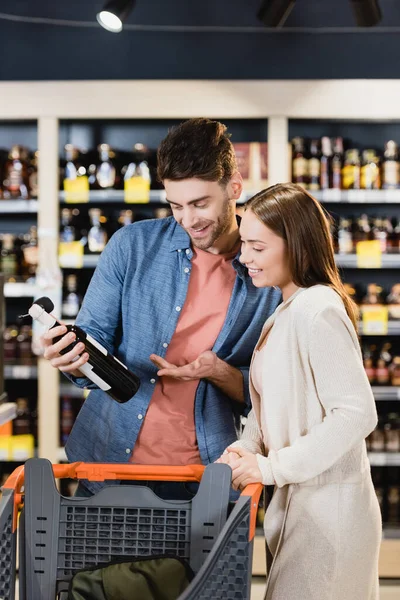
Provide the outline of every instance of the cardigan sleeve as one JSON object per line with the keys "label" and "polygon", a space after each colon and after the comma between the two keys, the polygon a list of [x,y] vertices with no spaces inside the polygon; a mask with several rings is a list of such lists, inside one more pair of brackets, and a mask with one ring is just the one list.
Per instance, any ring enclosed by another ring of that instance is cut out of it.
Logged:
{"label": "cardigan sleeve", "polygon": [[240,439],[229,446],[231,448],[240,447],[253,453],[263,453],[263,444],[262,435],[257,422],[255,415],[254,410],[251,410],[249,414],[242,434]]}
{"label": "cardigan sleeve", "polygon": [[323,421],[315,425],[304,435],[296,439],[292,445],[276,451],[270,451],[268,457],[256,456],[263,475],[263,483],[267,485],[276,483],[280,487],[292,483],[300,483],[317,476],[329,469],[355,446],[363,441],[377,425],[377,414],[373,394],[363,367],[356,334],[350,320],[341,308],[334,306],[328,306],[318,313],[313,319],[309,335],[309,345],[308,360],[319,400],[323,408],[324,416]]}

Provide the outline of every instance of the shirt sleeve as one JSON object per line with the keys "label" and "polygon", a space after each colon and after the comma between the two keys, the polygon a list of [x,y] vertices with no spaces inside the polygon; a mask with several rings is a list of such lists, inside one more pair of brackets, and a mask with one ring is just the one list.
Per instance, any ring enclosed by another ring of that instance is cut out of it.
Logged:
{"label": "shirt sleeve", "polygon": [[267,457],[256,457],[265,474],[264,485],[276,484],[280,487],[292,483],[300,483],[317,476],[330,468],[355,446],[363,441],[376,426],[377,416],[374,398],[363,365],[356,334],[351,322],[345,313],[337,307],[328,307],[315,316],[310,330],[309,361],[318,397],[324,411],[323,421],[311,428],[309,432],[297,439],[292,445],[276,451],[270,451]]}
{"label": "shirt sleeve", "polygon": [[[75,323],[106,348],[110,353],[115,354],[116,341],[121,328],[121,313],[122,291],[126,266],[126,260],[127,252],[123,251],[124,245],[122,237],[123,229],[113,235],[100,256],[98,264],[86,292],[82,306]],[[79,387],[93,389],[98,388],[91,380],[85,377],[77,377],[63,373],[69,380]]]}

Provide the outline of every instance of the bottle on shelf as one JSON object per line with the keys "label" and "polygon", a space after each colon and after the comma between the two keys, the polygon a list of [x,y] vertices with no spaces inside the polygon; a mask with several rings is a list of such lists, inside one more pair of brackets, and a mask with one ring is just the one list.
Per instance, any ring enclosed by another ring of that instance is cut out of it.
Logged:
{"label": "bottle on shelf", "polygon": [[3,336],[3,352],[4,362],[10,364],[17,362],[17,350],[18,344],[17,340],[18,334],[18,327],[15,325],[10,325],[5,328]]}
{"label": "bottle on shelf", "polygon": [[330,174],[332,151],[332,145],[331,140],[328,136],[321,137],[321,147],[320,170],[320,187],[322,190],[329,189],[330,185]]}
{"label": "bottle on shelf", "polygon": [[61,223],[60,238],[60,242],[66,243],[75,241],[76,237],[76,233],[75,228],[72,223],[73,214],[71,209],[65,208],[61,210]]}
{"label": "bottle on shelf", "polygon": [[31,413],[29,407],[28,399],[23,397],[16,399],[16,417],[13,421],[13,435],[24,435],[32,433],[32,424]]}
{"label": "bottle on shelf", "polygon": [[3,168],[3,179],[2,186],[4,199],[16,199],[20,198],[25,199],[29,199],[29,174],[26,149],[19,145],[14,145],[11,149],[7,160]]}
{"label": "bottle on shelf", "polygon": [[398,146],[396,142],[392,140],[388,140],[385,145],[384,156],[382,166],[382,185],[383,189],[397,189],[399,186],[399,165]]}
{"label": "bottle on shelf", "polygon": [[354,252],[353,240],[352,229],[352,224],[351,220],[345,218],[341,218],[339,223],[338,234],[338,250],[339,254],[350,254]]}
{"label": "bottle on shelf", "polygon": [[300,137],[295,137],[292,141],[293,150],[292,161],[292,181],[306,188],[308,187],[308,162],[306,154],[305,142],[304,138]]}
{"label": "bottle on shelf", "polygon": [[99,190],[103,190],[112,189],[118,186],[119,178],[117,174],[117,170],[113,160],[115,154],[108,144],[103,143],[98,146],[99,160],[98,165],[90,165],[89,170],[89,179],[90,189]]}
{"label": "bottle on shelf", "polygon": [[81,298],[77,293],[77,277],[73,274],[69,274],[66,279],[66,291],[63,303],[62,304],[62,313],[64,317],[71,318],[75,318],[78,314],[81,302]]}
{"label": "bottle on shelf", "polygon": [[19,363],[25,365],[31,365],[34,360],[34,356],[32,350],[32,329],[30,325],[22,325],[19,330],[17,338],[17,358]]}
{"label": "bottle on shelf", "polygon": [[387,420],[384,426],[385,440],[385,450],[388,452],[400,452],[400,415],[394,412],[388,414]]}
{"label": "bottle on shelf", "polygon": [[88,232],[88,249],[90,253],[99,253],[103,251],[107,242],[107,233],[102,223],[106,219],[102,216],[101,209],[94,208],[89,210],[89,214],[90,222],[91,226]]}
{"label": "bottle on shelf", "polygon": [[345,156],[342,171],[342,183],[343,189],[360,189],[360,157],[358,149],[350,149],[345,152]]}
{"label": "bottle on shelf", "polygon": [[344,154],[343,147],[343,138],[339,137],[335,137],[333,144],[333,154],[331,160],[331,182],[330,187],[333,189],[342,189],[343,185],[342,184],[343,155]]}
{"label": "bottle on shelf", "polygon": [[390,371],[391,385],[394,386],[400,386],[400,356],[394,356],[390,367]]}
{"label": "bottle on shelf", "polygon": [[369,439],[370,452],[385,452],[385,440],[384,427],[384,423],[382,415],[378,415],[378,424],[374,431],[370,434]]}
{"label": "bottle on shelf", "polygon": [[361,189],[380,189],[381,187],[380,173],[379,158],[377,155],[375,150],[371,149],[367,149],[362,152],[362,162],[360,178],[360,185]]}
{"label": "bottle on shelf", "polygon": [[35,279],[38,262],[38,241],[37,226],[31,226],[28,233],[24,237],[24,242],[21,248],[22,255],[21,274],[23,279],[27,282],[32,283]]}
{"label": "bottle on shelf", "polygon": [[126,165],[122,169],[121,173],[124,180],[125,188],[127,187],[127,183],[129,180],[136,179],[142,182],[146,182],[150,190],[151,178],[148,160],[148,155],[149,153],[147,148],[144,144],[138,143],[133,146],[132,160]]}
{"label": "bottle on shelf", "polygon": [[122,227],[133,223],[134,218],[133,211],[131,210],[123,210],[119,212],[118,223],[119,227]]}
{"label": "bottle on shelf", "polygon": [[39,195],[38,176],[39,151],[34,151],[36,152],[31,153],[28,172],[29,182],[30,197],[33,199],[37,199]]}
{"label": "bottle on shelf", "polygon": [[3,234],[1,237],[2,243],[2,247],[0,255],[0,272],[3,272],[5,282],[16,282],[18,278],[18,271],[19,269],[17,252],[15,246],[15,236],[11,234]]}
{"label": "bottle on shelf", "polygon": [[371,231],[371,227],[368,215],[363,214],[356,220],[356,225],[354,231],[354,243],[357,244],[358,242],[371,240],[372,235]]}
{"label": "bottle on shelf", "polygon": [[361,305],[383,305],[384,303],[383,297],[382,295],[383,289],[375,283],[369,283],[367,286],[367,291],[365,296],[363,297]]}
{"label": "bottle on shelf", "polygon": [[386,253],[388,249],[388,231],[386,225],[385,220],[378,217],[378,218],[374,219],[373,223],[372,232],[372,238],[379,241],[382,253]]}
{"label": "bottle on shelf", "polygon": [[389,319],[394,320],[400,320],[400,283],[397,283],[392,286],[387,298],[388,310],[389,315]]}
{"label": "bottle on shelf", "polygon": [[321,154],[320,143],[318,139],[312,139],[310,143],[310,157],[308,161],[308,189],[311,191],[316,191],[321,189]]}

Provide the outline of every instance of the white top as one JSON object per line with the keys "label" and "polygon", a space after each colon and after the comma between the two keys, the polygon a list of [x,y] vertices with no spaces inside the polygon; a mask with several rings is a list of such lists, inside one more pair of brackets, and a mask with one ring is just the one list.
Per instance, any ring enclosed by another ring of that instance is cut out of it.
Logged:
{"label": "white top", "polygon": [[348,476],[370,469],[364,440],[377,424],[376,407],[372,391],[363,367],[362,356],[356,332],[337,293],[327,286],[317,285],[310,288],[301,288],[279,307],[265,324],[261,336],[269,331],[267,342],[258,355],[256,365],[258,373],[254,373],[254,353],[250,374],[250,387],[253,409],[250,413],[241,439],[236,444],[256,453],[264,484],[283,486],[294,483],[303,483],[322,474]]}

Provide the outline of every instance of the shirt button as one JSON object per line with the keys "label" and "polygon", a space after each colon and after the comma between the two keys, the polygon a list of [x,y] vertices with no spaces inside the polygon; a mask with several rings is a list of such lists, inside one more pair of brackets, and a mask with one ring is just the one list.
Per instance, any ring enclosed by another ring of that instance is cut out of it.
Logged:
{"label": "shirt button", "polygon": [[168,343],[163,343],[163,347],[166,348],[168,347]]}
{"label": "shirt button", "polygon": [[125,454],[130,454],[131,452],[131,451],[128,447],[125,452],[127,453]]}
{"label": "shirt button", "polygon": [[142,414],[138,414],[137,418],[140,420],[144,419],[143,418],[143,415]]}
{"label": "shirt button", "polygon": [[154,384],[156,381],[153,377],[151,380],[150,378],[150,383]]}
{"label": "shirt button", "polygon": [[190,269],[186,267],[184,270],[185,273],[189,273]]}
{"label": "shirt button", "polygon": [[180,312],[181,311],[181,307],[179,306],[177,306],[176,309],[177,312]]}
{"label": "shirt button", "polygon": [[185,253],[186,251],[186,254],[189,254],[190,253],[190,249],[186,249]]}
{"label": "shirt button", "polygon": [[178,249],[178,252],[181,252],[181,249]]}

